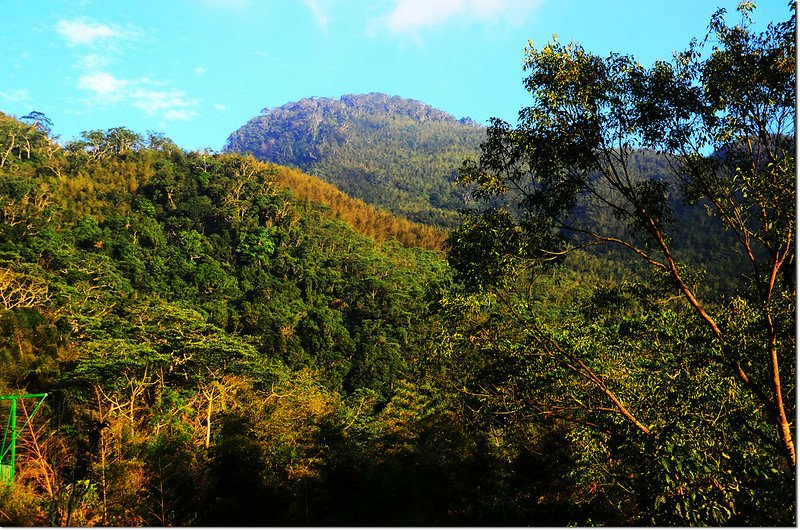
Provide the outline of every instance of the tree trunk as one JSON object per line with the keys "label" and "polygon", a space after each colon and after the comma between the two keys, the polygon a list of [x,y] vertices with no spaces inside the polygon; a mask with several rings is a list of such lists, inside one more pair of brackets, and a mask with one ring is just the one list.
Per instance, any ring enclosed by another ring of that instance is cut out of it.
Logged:
{"label": "tree trunk", "polygon": [[208,449],[210,445],[211,429],[212,414],[213,400],[213,391],[207,395],[208,401],[208,405],[206,415],[206,427],[205,448]]}
{"label": "tree trunk", "polygon": [[777,351],[777,344],[776,335],[773,329],[770,334],[770,355],[772,374],[772,383],[775,396],[775,401],[778,427],[779,427],[785,453],[788,461],[793,468],[796,464],[796,453],[791,429],[787,418],[783,401]]}

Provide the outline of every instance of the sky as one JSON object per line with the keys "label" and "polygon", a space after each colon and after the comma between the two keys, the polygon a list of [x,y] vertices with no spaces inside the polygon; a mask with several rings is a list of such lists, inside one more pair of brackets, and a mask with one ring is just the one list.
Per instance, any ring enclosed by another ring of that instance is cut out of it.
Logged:
{"label": "sky", "polygon": [[[518,110],[531,102],[523,87],[522,55],[529,40],[540,48],[556,33],[560,42],[574,41],[600,56],[613,51],[634,55],[643,65],[672,58],[672,51],[685,50],[692,37],[705,37],[710,17],[719,6],[728,9],[730,22],[738,21],[737,1],[715,0],[0,0],[0,111],[19,117],[35,110],[47,114],[62,142],[78,139],[83,131],[122,126],[141,134],[160,131],[186,150],[222,149],[229,134],[265,109],[312,96],[337,98],[346,94],[378,92],[419,100],[460,118],[468,116],[483,124],[494,116],[515,124]],[[760,26],[789,18],[787,0],[758,0],[754,17]]]}

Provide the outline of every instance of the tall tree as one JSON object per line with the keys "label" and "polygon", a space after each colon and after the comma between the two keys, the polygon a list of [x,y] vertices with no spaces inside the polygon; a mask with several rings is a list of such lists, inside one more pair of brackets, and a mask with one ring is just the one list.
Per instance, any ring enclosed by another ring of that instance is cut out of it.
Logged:
{"label": "tall tree", "polygon": [[[647,70],[632,57],[614,53],[602,59],[574,43],[564,45],[555,38],[540,50],[529,45],[525,55],[526,85],[534,103],[521,111],[517,128],[496,119],[489,128],[479,161],[467,161],[461,171],[462,180],[475,186],[473,195],[484,202],[450,238],[450,261],[463,283],[482,288],[500,285],[511,273],[542,269],[582,246],[617,245],[639,259],[678,294],[692,311],[685,317],[699,319],[712,338],[712,348],[705,350],[708,363],[720,357],[726,373],[735,378],[777,427],[768,445],[784,455],[792,475],[796,457],[792,432],[793,394],[784,382],[794,380],[795,281],[792,273],[795,248],[795,6],[789,19],[756,33],[750,18],[755,6],[746,2],[740,5],[741,22],[731,27],[720,10],[713,16],[708,35],[670,62],[660,61]],[[752,268],[742,281],[735,270],[738,291],[727,300],[715,294],[714,278],[703,279],[690,257],[676,249],[682,227],[676,225],[672,197],[680,197],[689,205],[706,209],[737,237],[728,259],[744,254]],[[565,336],[547,332],[531,320],[540,348],[589,382],[613,404],[613,408],[646,436],[651,431],[626,405],[587,360],[591,352],[571,347]],[[668,177],[640,172],[634,160],[642,150],[658,151],[672,172]]]}

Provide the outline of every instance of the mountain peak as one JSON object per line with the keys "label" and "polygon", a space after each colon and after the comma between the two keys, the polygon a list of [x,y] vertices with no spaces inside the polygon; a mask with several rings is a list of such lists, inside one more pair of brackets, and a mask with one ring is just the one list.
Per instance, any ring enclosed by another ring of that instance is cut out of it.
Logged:
{"label": "mountain peak", "polygon": [[352,111],[411,118],[421,122],[430,121],[476,123],[469,118],[458,119],[443,111],[435,108],[418,100],[389,95],[384,93],[373,92],[365,94],[346,94],[337,99],[328,97],[313,96],[287,103],[279,107],[262,109],[261,116],[269,117],[288,111],[305,109],[309,110],[318,109],[323,112]]}
{"label": "mountain peak", "polygon": [[447,113],[417,100],[379,93],[343,95],[339,98],[309,97],[274,108],[267,108],[229,136],[225,151],[248,153],[262,160],[297,167],[333,184],[350,195],[416,221],[451,227],[456,221],[456,211],[464,202],[464,190],[454,183],[457,170],[466,158],[476,156],[485,134],[483,128],[469,118],[458,119]]}

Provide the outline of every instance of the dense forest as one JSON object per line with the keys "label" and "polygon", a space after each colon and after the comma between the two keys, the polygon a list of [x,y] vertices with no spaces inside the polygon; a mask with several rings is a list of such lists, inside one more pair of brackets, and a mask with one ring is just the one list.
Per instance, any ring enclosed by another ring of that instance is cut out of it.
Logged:
{"label": "dense forest", "polygon": [[[14,526],[459,525],[721,525],[792,526],[796,524],[796,318],[795,13],[759,33],[752,29],[753,5],[743,3],[733,26],[722,11],[713,16],[707,37],[673,59],[646,68],[627,55],[600,57],[556,39],[525,52],[525,86],[532,98],[516,126],[494,119],[488,128],[459,122],[428,106],[379,95],[307,100],[265,113],[231,136],[225,153],[185,151],[161,133],[139,134],[123,127],[88,132],[61,144],[44,113],[0,117],[0,394],[48,394],[37,410],[37,398],[17,399],[16,425],[6,424],[0,464],[9,465],[8,429],[17,429],[13,482],[0,472],[0,524]],[[386,158],[421,145],[418,157],[402,156],[402,163],[427,164],[432,153],[418,135],[444,131],[449,126],[443,157],[408,177],[402,195],[353,197],[360,181],[342,169],[359,155],[372,177]],[[262,124],[287,142],[263,135],[260,148],[288,157],[268,162],[244,153]],[[387,128],[384,106],[406,116]],[[327,108],[357,108],[328,123]],[[444,166],[441,179],[414,177]],[[10,400],[0,400],[2,422],[10,417]],[[371,122],[375,131],[347,136]],[[314,133],[326,141],[298,145]]]}
{"label": "dense forest", "polygon": [[[448,114],[417,101],[374,93],[362,95],[346,95],[339,99],[309,98],[264,111],[229,136],[225,151],[230,153],[251,154],[259,160],[295,167],[324,179],[346,193],[325,192],[338,198],[324,202],[335,206],[357,198],[401,216],[386,223],[402,223],[405,218],[420,221],[412,237],[406,228],[394,232],[405,243],[412,238],[425,248],[440,249],[445,236],[441,229],[422,235],[423,227],[455,228],[461,221],[460,211],[477,206],[471,194],[475,187],[458,181],[458,169],[464,160],[478,158],[480,142],[486,137],[486,130],[468,119],[458,120]],[[703,268],[719,279],[720,286],[733,287],[727,279],[730,272],[747,265],[740,257],[725,255],[734,238],[732,234],[721,233],[718,220],[695,208],[686,208],[679,193],[671,193],[667,201],[678,226],[691,226],[676,243],[676,251],[695,265]],[[672,161],[651,150],[641,149],[631,155],[631,170],[674,186],[678,182],[669,167]],[[593,221],[618,232],[625,230],[625,223],[606,212],[594,212]],[[590,253],[614,254],[617,259],[627,259],[613,247],[588,249]],[[313,185],[291,185],[296,190],[320,189],[320,183],[315,179]],[[629,262],[627,266],[635,268],[638,264]],[[305,173],[294,172],[298,179]]]}
{"label": "dense forest", "polygon": [[296,167],[330,182],[349,195],[415,221],[445,227],[454,227],[458,222],[457,212],[469,197],[468,192],[456,183],[457,169],[465,158],[476,156],[486,130],[468,118],[457,120],[448,114],[417,101],[378,93],[361,95],[347,95],[340,98],[309,98],[271,109],[267,108],[229,136],[225,151],[250,154],[261,160]]}

